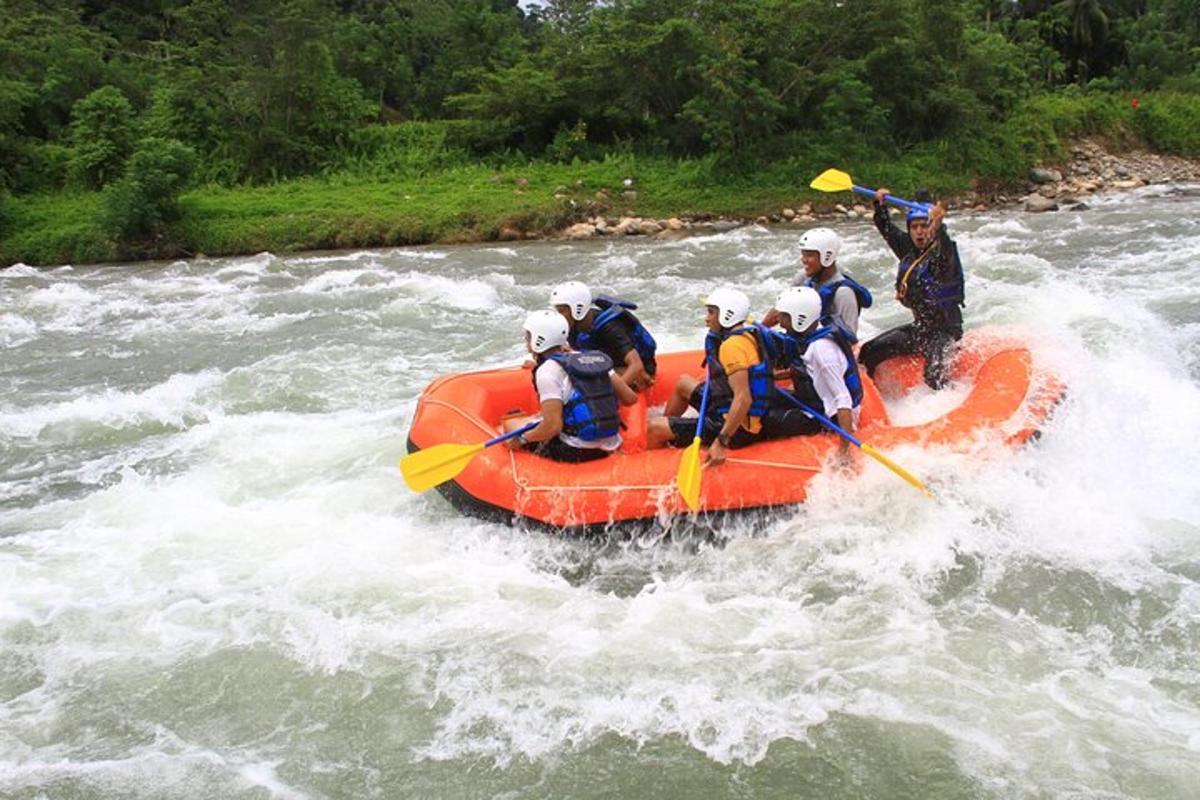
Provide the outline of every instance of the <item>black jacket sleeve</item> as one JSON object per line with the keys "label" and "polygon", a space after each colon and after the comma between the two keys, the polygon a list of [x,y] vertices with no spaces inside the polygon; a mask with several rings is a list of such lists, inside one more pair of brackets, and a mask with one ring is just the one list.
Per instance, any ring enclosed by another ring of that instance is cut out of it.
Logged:
{"label": "black jacket sleeve", "polygon": [[898,259],[902,259],[911,253],[914,248],[912,241],[908,234],[892,223],[889,212],[884,204],[874,202],[874,224],[892,251]]}

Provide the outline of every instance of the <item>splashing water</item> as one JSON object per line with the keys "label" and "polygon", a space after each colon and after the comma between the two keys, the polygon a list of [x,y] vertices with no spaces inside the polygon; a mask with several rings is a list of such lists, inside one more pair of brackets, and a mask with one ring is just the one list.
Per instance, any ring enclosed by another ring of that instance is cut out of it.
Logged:
{"label": "splashing water", "polygon": [[[0,274],[0,797],[260,797],[545,796],[1095,797],[1188,798],[1200,784],[1200,486],[1191,469],[1200,445],[1200,205],[1196,192],[1157,187],[1098,200],[1088,212],[1038,216],[999,212],[950,220],[968,271],[967,323],[1015,326],[1067,380],[1071,394],[1035,447],[970,456],[908,447],[896,459],[939,484],[939,503],[929,502],[882,470],[816,479],[806,507],[723,529],[720,543],[571,540],[459,518],[438,495],[407,495],[395,467],[418,394],[436,374],[519,361],[523,311],[543,306],[554,282],[576,277],[631,298],[665,350],[698,346],[703,314],[695,300],[716,282],[742,284],[762,309],[796,271],[798,229],[753,229],[665,244],[630,240],[316,254],[40,271],[18,266]],[[878,236],[862,221],[844,228],[843,266],[879,296],[862,321],[865,337],[905,320],[889,298],[893,267]],[[956,398],[923,392],[891,410],[906,421],[937,417]]]}

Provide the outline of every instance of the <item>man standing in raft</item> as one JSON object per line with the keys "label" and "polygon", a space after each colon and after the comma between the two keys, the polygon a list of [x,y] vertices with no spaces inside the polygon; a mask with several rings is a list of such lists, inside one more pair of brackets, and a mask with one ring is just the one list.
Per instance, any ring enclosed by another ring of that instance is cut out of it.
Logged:
{"label": "man standing in raft", "polygon": [[883,199],[890,191],[881,187],[876,193],[874,203],[874,223],[889,247],[899,259],[895,286],[897,300],[913,312],[913,322],[885,332],[863,345],[858,358],[873,377],[876,367],[885,360],[902,354],[919,354],[925,357],[924,380],[932,389],[940,389],[947,381],[946,366],[953,345],[963,335],[961,307],[964,301],[964,276],[956,245],[942,223],[946,208],[939,202],[929,210],[912,210],[907,213],[908,232],[900,231],[891,221]]}
{"label": "man standing in raft", "polygon": [[[510,442],[511,447],[523,446],[544,457],[563,462],[578,463],[599,459],[618,449],[623,441],[619,432],[618,402],[631,405],[637,401],[637,395],[613,369],[611,359],[600,351],[570,352],[568,346],[568,325],[561,315],[552,310],[530,312],[524,323],[527,349],[537,362],[532,377],[539,401],[541,421],[536,427]],[[529,416],[506,419],[503,425],[504,433],[514,430],[528,423]]]}
{"label": "man standing in raft", "polygon": [[[860,312],[872,305],[873,299],[869,291],[851,277],[840,271],[837,262],[842,243],[841,238],[830,228],[816,228],[808,231],[800,238],[802,272],[793,280],[793,287],[810,287],[817,291],[821,300],[821,317],[831,319],[856,339]],[[780,322],[777,309],[772,308],[763,317],[762,324],[769,328]]]}
{"label": "man standing in raft", "polygon": [[[774,356],[772,334],[764,327],[745,324],[751,307],[748,297],[737,289],[725,287],[713,291],[705,301],[707,333],[705,341],[705,359],[711,384],[706,417],[700,431],[701,442],[709,446],[707,462],[716,466],[725,461],[727,450],[748,446],[763,437],[762,419],[775,399],[773,369]],[[652,448],[665,446],[688,447],[696,434],[697,420],[681,416],[689,406],[698,409],[702,403],[703,383],[688,375],[681,375],[665,408],[665,416],[651,419],[648,425],[648,446]]]}
{"label": "man standing in raft", "polygon": [[580,281],[569,281],[559,285],[551,292],[550,303],[564,318],[570,327],[570,343],[575,350],[598,350],[608,354],[618,372],[629,386],[636,390],[649,387],[653,382],[656,371],[656,341],[632,312],[636,305],[619,299],[600,296],[594,298],[589,288]]}

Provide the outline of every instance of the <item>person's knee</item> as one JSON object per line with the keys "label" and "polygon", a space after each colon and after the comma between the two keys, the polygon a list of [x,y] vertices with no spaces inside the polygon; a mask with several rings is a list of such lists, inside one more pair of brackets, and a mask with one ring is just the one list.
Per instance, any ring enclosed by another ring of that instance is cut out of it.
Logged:
{"label": "person's knee", "polygon": [[647,427],[647,448],[659,448],[667,445],[674,437],[674,433],[670,425],[668,417],[663,416],[654,418],[649,421]]}

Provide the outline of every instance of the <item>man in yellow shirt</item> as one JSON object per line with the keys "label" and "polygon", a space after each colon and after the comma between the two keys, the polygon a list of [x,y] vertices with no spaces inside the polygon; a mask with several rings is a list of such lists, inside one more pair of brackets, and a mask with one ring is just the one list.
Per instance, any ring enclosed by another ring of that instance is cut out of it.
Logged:
{"label": "man in yellow shirt", "polygon": [[[716,466],[725,460],[727,450],[747,446],[762,436],[762,417],[768,410],[774,391],[772,367],[763,335],[756,327],[746,325],[750,304],[748,297],[737,289],[723,287],[712,292],[706,300],[708,334],[705,341],[706,360],[711,386],[706,417],[700,431],[701,441],[709,447],[707,461]],[[697,419],[682,417],[688,406],[699,409],[704,388],[702,382],[684,374],[678,380],[666,407],[664,416],[650,420],[648,428],[648,444],[651,448],[666,446],[687,447],[696,433]]]}

